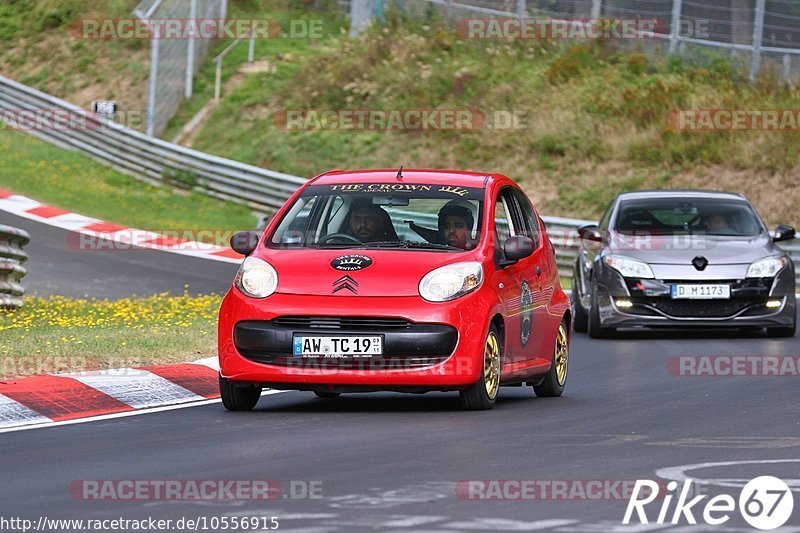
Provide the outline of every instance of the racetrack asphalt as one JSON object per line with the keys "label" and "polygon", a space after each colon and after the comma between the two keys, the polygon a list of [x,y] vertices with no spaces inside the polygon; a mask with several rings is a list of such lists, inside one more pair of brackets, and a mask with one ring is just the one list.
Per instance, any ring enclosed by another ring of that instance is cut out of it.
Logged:
{"label": "racetrack asphalt", "polygon": [[[586,501],[581,499],[476,501],[457,496],[459,480],[514,480],[567,481],[656,479],[657,469],[701,463],[749,462],[735,465],[696,469],[687,474],[702,479],[745,479],[770,473],[800,487],[800,407],[797,377],[680,377],[667,371],[670,356],[692,355],[800,355],[800,339],[773,339],[729,332],[626,332],[617,340],[592,340],[580,333],[573,338],[567,391],[558,399],[536,399],[530,388],[503,388],[494,411],[460,412],[457,394],[436,393],[419,396],[388,393],[346,395],[334,400],[317,399],[310,393],[291,392],[264,396],[253,413],[227,413],[220,403],[131,417],[0,434],[1,477],[0,516],[25,518],[124,519],[200,517],[278,517],[280,531],[521,531],[598,532],[615,531],[624,515],[627,500]],[[84,501],[69,495],[70,484],[82,480],[278,480],[289,498],[266,502],[204,501]],[[754,531],[734,512],[730,521],[721,526],[680,529],[674,531]],[[311,482],[321,482],[320,499],[291,499],[292,481],[297,488]],[[784,531],[800,531],[800,500],[795,509]],[[709,494],[729,493],[738,499],[739,490],[710,486]],[[647,507],[649,519],[656,519],[662,499]],[[788,463],[754,464],[749,461],[796,460]],[[693,514],[702,524],[702,501]]]}
{"label": "racetrack asphalt", "polygon": [[236,264],[220,262],[139,248],[121,249],[80,250],[70,244],[75,242],[69,231],[0,211],[0,224],[20,228],[31,234],[32,240],[24,249],[30,258],[24,265],[28,272],[22,282],[28,295],[35,294],[42,296],[59,295],[73,297],[90,297],[116,299],[136,295],[142,296],[168,292],[174,295],[183,294],[186,284],[191,294],[223,293],[228,290],[238,268]]}

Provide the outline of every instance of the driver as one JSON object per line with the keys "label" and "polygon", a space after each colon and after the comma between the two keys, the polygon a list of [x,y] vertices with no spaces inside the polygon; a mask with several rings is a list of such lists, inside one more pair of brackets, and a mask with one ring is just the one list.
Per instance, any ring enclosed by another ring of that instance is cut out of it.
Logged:
{"label": "driver", "polygon": [[722,213],[713,213],[708,220],[708,232],[716,232],[722,230],[731,229],[726,218]]}
{"label": "driver", "polygon": [[359,198],[354,201],[351,206],[347,218],[345,226],[348,234],[358,238],[363,243],[398,240],[397,235],[391,223],[391,220],[387,212],[380,207],[374,204],[368,199],[363,199]]}

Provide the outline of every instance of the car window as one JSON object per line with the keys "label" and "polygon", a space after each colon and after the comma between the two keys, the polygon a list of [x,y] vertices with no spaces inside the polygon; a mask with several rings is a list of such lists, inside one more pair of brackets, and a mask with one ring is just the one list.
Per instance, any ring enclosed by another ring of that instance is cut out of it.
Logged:
{"label": "car window", "polygon": [[629,200],[621,202],[616,222],[616,230],[622,233],[649,233],[665,235],[690,233],[726,236],[755,236],[761,234],[763,227],[757,215],[747,202],[735,200],[723,200],[711,198],[696,198],[677,197],[673,198],[656,198]]}
{"label": "car window", "polygon": [[271,247],[314,248],[382,247],[389,249],[435,249],[449,251],[474,249],[479,241],[484,189],[448,185],[367,183],[339,185],[310,185],[288,210],[269,240]]}
{"label": "car window", "polygon": [[614,208],[615,202],[612,202],[612,204],[608,206],[601,218],[599,224],[601,231],[606,232],[608,229],[610,218]]}
{"label": "car window", "polygon": [[539,222],[539,218],[534,209],[530,201],[524,193],[520,190],[514,189],[513,192],[516,202],[520,209],[521,215],[521,220],[522,224],[520,228],[520,233],[530,238],[534,241],[534,248],[539,248],[541,241]]}
{"label": "car window", "polygon": [[501,194],[498,198],[495,210],[495,231],[496,229],[498,243],[502,245],[510,236],[515,235],[507,204],[506,194]]}

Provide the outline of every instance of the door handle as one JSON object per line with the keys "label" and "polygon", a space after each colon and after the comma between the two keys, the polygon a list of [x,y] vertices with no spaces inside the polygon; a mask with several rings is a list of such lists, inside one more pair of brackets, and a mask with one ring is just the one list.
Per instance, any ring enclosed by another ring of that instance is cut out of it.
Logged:
{"label": "door handle", "polygon": [[536,268],[536,275],[541,277],[542,271],[541,267],[537,265]]}

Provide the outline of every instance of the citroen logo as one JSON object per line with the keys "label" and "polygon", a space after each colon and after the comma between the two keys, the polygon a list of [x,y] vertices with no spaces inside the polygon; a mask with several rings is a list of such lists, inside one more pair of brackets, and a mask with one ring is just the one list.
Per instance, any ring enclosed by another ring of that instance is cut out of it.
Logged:
{"label": "citroen logo", "polygon": [[348,275],[346,275],[333,283],[333,287],[332,295],[342,290],[346,289],[350,291],[354,294],[358,294],[357,288],[359,285],[355,280]]}
{"label": "citroen logo", "polygon": [[701,256],[696,256],[692,261],[693,266],[699,271],[704,271],[708,264],[708,260],[705,257]]}

